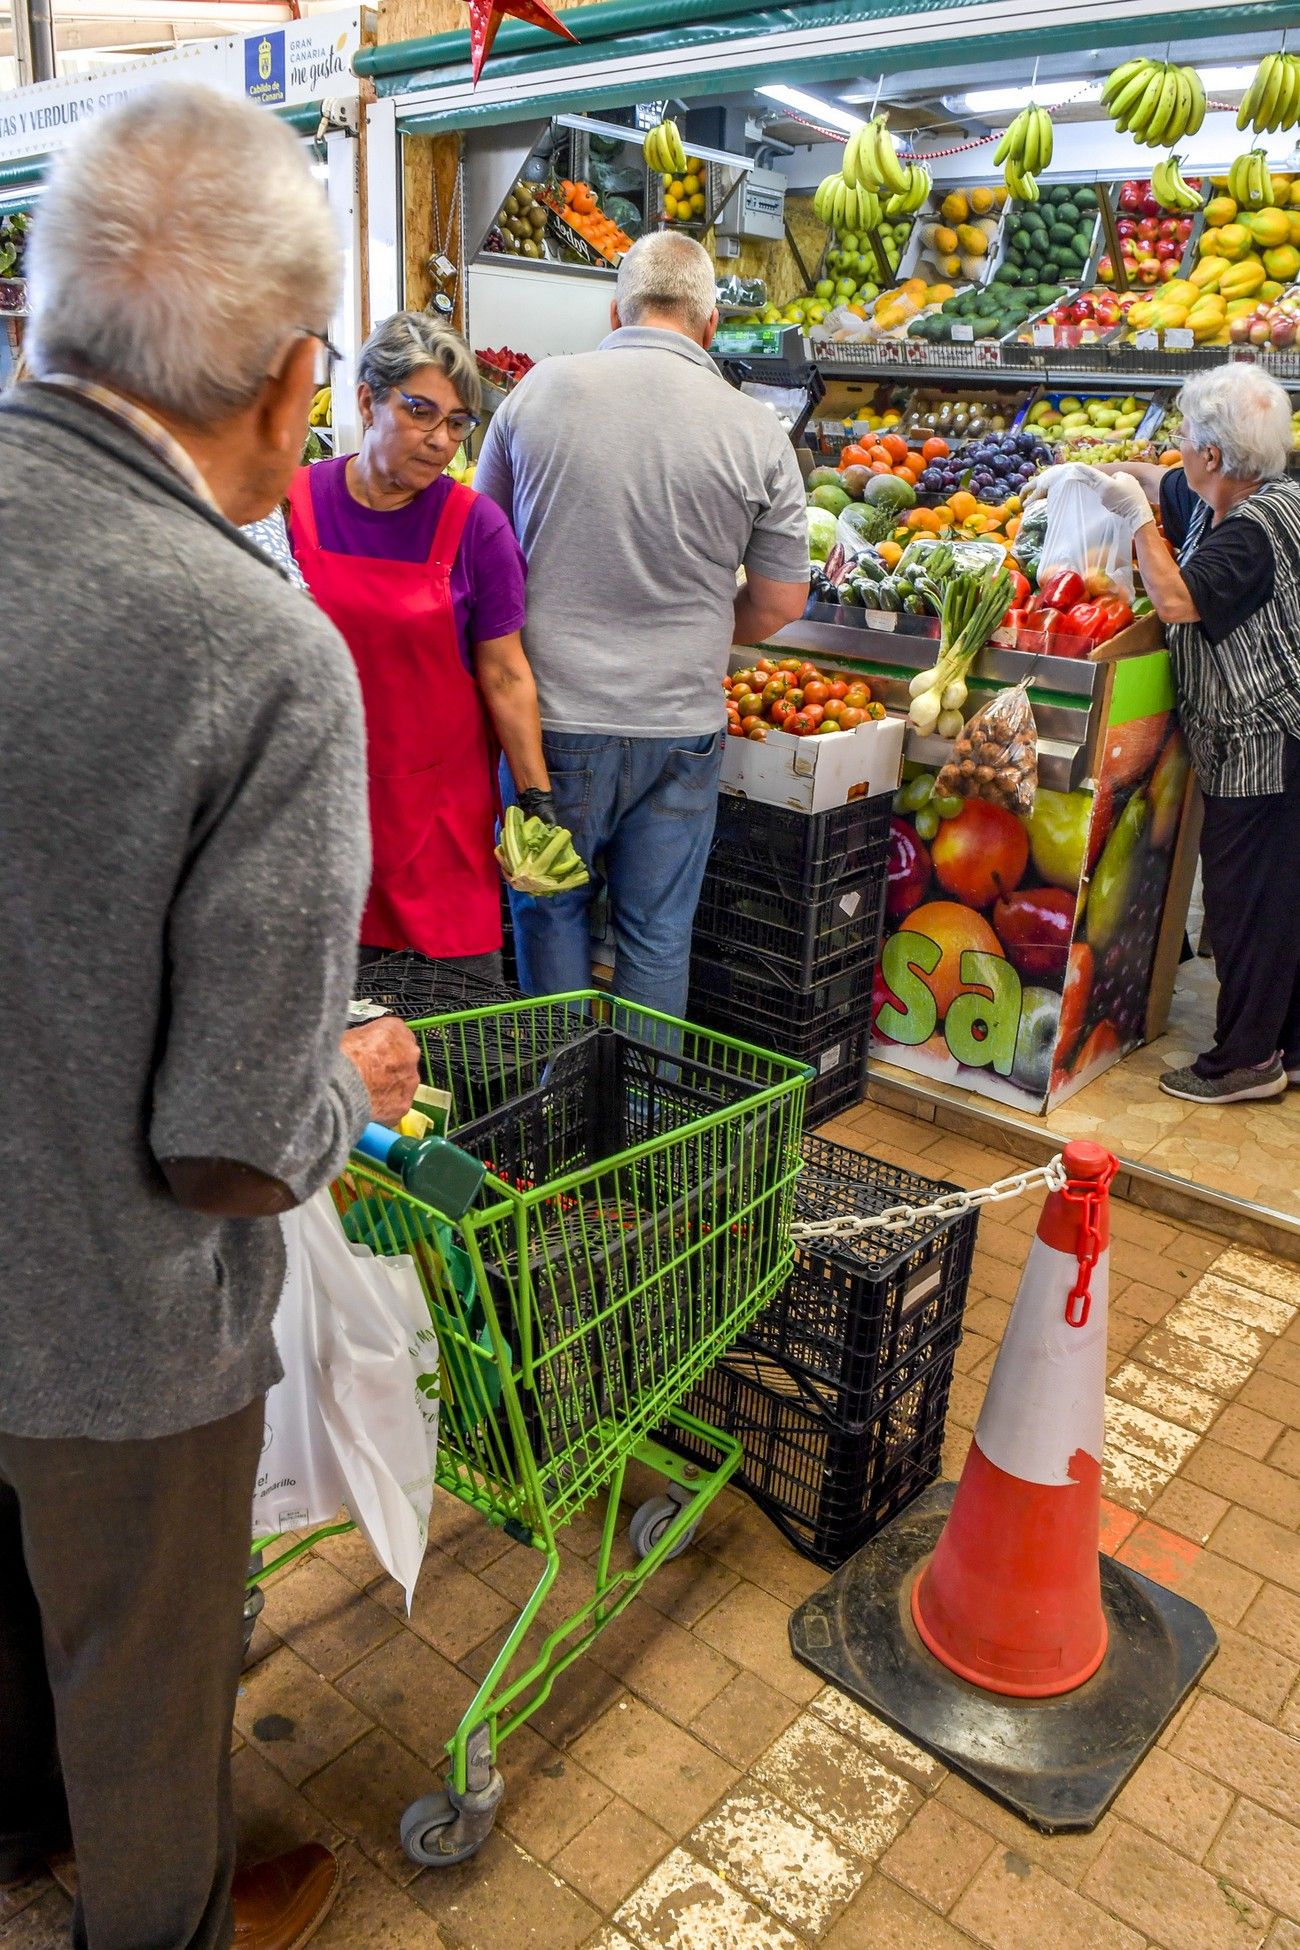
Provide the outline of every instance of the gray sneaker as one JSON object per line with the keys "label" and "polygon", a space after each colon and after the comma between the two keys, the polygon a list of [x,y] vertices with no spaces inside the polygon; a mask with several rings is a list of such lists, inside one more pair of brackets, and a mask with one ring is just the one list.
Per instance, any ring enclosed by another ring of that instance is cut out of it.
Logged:
{"label": "gray sneaker", "polygon": [[1270,1064],[1262,1068],[1242,1067],[1216,1078],[1204,1078],[1190,1066],[1163,1073],[1159,1081],[1160,1090],[1171,1096],[1197,1103],[1224,1104],[1277,1097],[1286,1093],[1289,1078],[1279,1058]]}

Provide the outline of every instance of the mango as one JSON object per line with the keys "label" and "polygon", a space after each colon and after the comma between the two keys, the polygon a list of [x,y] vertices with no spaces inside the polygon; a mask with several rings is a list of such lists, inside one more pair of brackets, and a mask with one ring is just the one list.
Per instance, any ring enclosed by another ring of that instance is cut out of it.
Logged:
{"label": "mango", "polygon": [[983,229],[962,222],[957,228],[958,242],[963,252],[969,256],[982,257],[988,252],[989,240]]}
{"label": "mango", "polygon": [[1205,211],[1205,220],[1208,227],[1215,228],[1232,223],[1238,214],[1237,204],[1229,195],[1214,196],[1207,204]]}

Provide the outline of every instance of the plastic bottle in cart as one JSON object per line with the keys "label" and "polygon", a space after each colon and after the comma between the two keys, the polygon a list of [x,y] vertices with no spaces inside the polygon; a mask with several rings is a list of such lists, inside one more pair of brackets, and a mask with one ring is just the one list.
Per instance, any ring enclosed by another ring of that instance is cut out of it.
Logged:
{"label": "plastic bottle in cart", "polygon": [[392,1173],[413,1196],[451,1218],[461,1217],[471,1207],[485,1176],[485,1164],[438,1134],[410,1138],[372,1121],[365,1129],[354,1148]]}

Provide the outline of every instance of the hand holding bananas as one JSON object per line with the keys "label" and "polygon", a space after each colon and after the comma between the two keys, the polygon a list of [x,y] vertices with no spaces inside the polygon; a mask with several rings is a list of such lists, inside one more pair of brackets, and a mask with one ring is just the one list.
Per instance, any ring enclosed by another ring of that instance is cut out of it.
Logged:
{"label": "hand holding bananas", "polygon": [[[569,830],[554,823],[554,802],[548,807],[552,816],[550,823],[536,811],[527,816],[518,804],[507,807],[502,823],[501,836],[495,855],[506,882],[519,893],[544,897],[576,889],[589,881],[588,870],[575,851]],[[544,802],[550,800],[549,793],[539,795]]]}
{"label": "hand holding bananas", "polygon": [[917,731],[952,739],[961,731],[964,721],[962,710],[967,698],[966,678],[975,659],[999,625],[1009,605],[1015,585],[1009,571],[1001,566],[978,572],[955,573],[945,585],[941,622],[940,655],[936,666],[917,675],[910,683],[909,722]]}
{"label": "hand holding bananas", "polygon": [[846,146],[841,171],[822,180],[814,197],[814,212],[819,220],[839,230],[872,231],[886,218],[913,214],[927,201],[931,186],[930,174],[922,164],[901,161],[883,118],[878,116],[854,132]]}
{"label": "hand holding bananas", "polygon": [[1237,129],[1253,128],[1258,134],[1294,127],[1300,114],[1300,57],[1284,52],[1264,56],[1243,99],[1237,118]]}

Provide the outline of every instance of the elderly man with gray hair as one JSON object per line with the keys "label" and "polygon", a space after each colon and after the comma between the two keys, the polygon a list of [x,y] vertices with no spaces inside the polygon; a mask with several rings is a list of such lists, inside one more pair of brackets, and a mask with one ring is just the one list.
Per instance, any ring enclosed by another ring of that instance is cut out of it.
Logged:
{"label": "elderly man with gray hair", "polygon": [[641,239],[622,260],[611,315],[612,332],[594,352],[539,363],[493,418],[474,481],[510,515],[528,562],[528,612],[523,641],[538,688],[545,755],[557,816],[594,872],[588,887],[541,900],[510,891],[521,983],[533,995],[583,988],[590,983],[589,908],[602,878],[608,887],[616,938],[615,992],[627,1000],[680,1016],[686,1009],[691,928],[714,828],[725,716],[721,682],[732,642],[760,644],[803,612],[809,586],[805,495],[791,444],[772,411],[725,384],[707,353],[717,325],[714,266],[697,241],[667,232]]}
{"label": "elderly man with gray hair", "polygon": [[[1163,1092],[1195,1103],[1224,1104],[1278,1097],[1300,1081],[1300,547],[1300,486],[1285,476],[1293,439],[1290,399],[1278,382],[1251,364],[1233,364],[1191,377],[1179,392],[1181,469],[1123,462],[1081,472],[1095,479],[1100,501],[1130,530],[1143,583],[1167,629],[1181,723],[1206,801],[1201,856],[1206,921],[1219,981],[1214,1048],[1160,1077]],[[1050,495],[1056,481],[1079,470],[1072,464],[1040,477]]]}
{"label": "elderly man with gray hair", "polygon": [[237,531],[278,504],[297,464],[340,284],[340,257],[325,201],[291,133],[267,112],[173,83],[99,119],[55,165],[31,240],[31,378],[0,402],[0,540],[6,565],[0,764],[0,978],[10,1023],[0,1075],[0,1166],[11,1189],[0,1283],[0,1882],[18,1880],[71,1841],[79,1884],[73,1941],[89,1950],[225,1950],[284,1950],[307,1941],[334,1897],[338,1864],[314,1845],[236,1879],[229,1752],[254,1480],[263,1438],[262,1397],[279,1372],[271,1326],[284,1270],[278,1214],[329,1182],[368,1118],[398,1119],[418,1082],[415,1041],[394,1019],[346,1031],[359,914],[368,874],[362,720],[352,663],[334,630]]}

